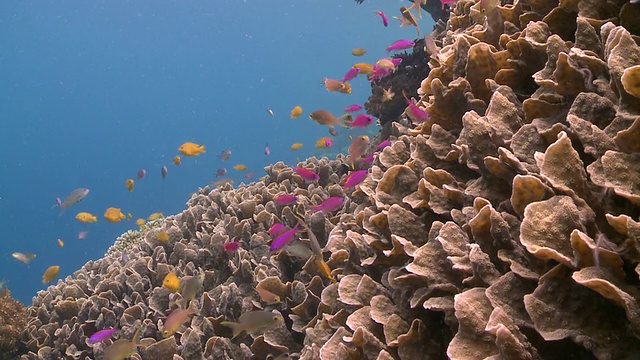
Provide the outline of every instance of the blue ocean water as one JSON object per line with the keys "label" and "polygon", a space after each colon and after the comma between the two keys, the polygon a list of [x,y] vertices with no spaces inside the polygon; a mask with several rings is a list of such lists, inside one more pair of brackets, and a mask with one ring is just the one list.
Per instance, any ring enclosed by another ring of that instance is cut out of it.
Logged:
{"label": "blue ocean water", "polygon": [[[226,167],[236,186],[245,176],[231,168],[240,162],[257,173],[255,180],[264,174],[263,167],[281,160],[292,166],[299,159],[325,153],[313,147],[318,138],[329,135],[327,128],[309,121],[308,113],[322,108],[339,115],[346,106],[366,101],[370,93],[369,83],[363,76],[352,81],[352,95],[328,93],[320,83],[324,77],[340,79],[355,62],[373,62],[388,55],[384,48],[399,39],[413,39],[416,33],[391,18],[406,1],[367,1],[361,5],[349,0],[314,1],[310,0],[126,1],[0,1],[0,273],[15,298],[28,305],[37,291],[47,288],[42,283],[42,274],[50,265],[60,265],[60,279],[70,275],[88,261],[100,258],[119,235],[138,226],[129,220],[110,225],[102,216],[107,207],[117,207],[139,219],[158,211],[168,215],[182,211],[191,193],[215,180],[216,169]],[[90,188],[89,197],[61,215],[52,205],[78,187]],[[180,145],[188,140],[206,146],[207,152],[197,158],[184,158],[180,167],[170,164]],[[373,128],[356,131],[341,129],[333,150],[346,152],[350,135],[378,132]],[[96,224],[81,224],[73,218],[79,211],[91,212],[100,219]],[[131,194],[125,189],[125,181],[144,167],[148,176],[137,181]],[[11,258],[12,252],[32,252],[38,255],[28,266]],[[298,104],[305,110],[298,120],[289,119],[290,110]],[[429,33],[433,24],[427,13],[420,23],[423,33]],[[385,28],[373,10],[384,10],[391,23]],[[234,151],[229,161],[223,162],[216,157],[224,148]],[[352,48],[363,47],[369,52],[363,57],[351,56]],[[162,164],[169,168],[168,177],[162,181],[160,174]],[[305,146],[295,153],[288,148],[298,141]],[[87,240],[77,240],[78,231],[89,230]],[[263,152],[267,142],[272,152],[268,159]],[[57,240],[64,240],[64,248],[58,247]],[[267,109],[273,109],[274,117],[267,115]]]}

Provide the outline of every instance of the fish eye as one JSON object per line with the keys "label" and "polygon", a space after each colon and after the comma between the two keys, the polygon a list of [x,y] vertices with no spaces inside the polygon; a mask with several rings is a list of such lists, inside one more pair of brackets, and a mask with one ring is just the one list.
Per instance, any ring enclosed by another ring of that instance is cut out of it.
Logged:
{"label": "fish eye", "polygon": [[162,332],[164,333],[162,333],[164,337],[166,337],[170,334],[169,333],[166,329],[165,331]]}

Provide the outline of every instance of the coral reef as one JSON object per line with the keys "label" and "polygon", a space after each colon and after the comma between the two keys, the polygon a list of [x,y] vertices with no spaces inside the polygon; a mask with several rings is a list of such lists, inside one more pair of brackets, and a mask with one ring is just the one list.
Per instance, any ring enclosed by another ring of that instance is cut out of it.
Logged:
{"label": "coral reef", "polygon": [[[71,277],[37,294],[28,310],[29,322],[23,340],[30,351],[23,358],[100,358],[106,344],[89,345],[86,338],[99,329],[116,326],[128,340],[139,327],[145,347],[138,350],[141,359],[260,359],[292,352],[302,359],[511,359],[624,359],[640,353],[640,148],[640,99],[633,94],[638,84],[628,79],[640,63],[639,35],[615,24],[632,10],[624,0],[514,1],[482,16],[478,2],[460,0],[454,7],[446,28],[438,37],[443,49],[429,60],[430,72],[422,74],[418,105],[430,113],[430,120],[420,125],[391,123],[389,133],[396,140],[377,155],[366,180],[349,194],[339,185],[345,175],[342,160],[310,159],[299,165],[318,172],[320,180],[309,184],[281,162],[266,168],[266,180],[234,189],[228,185],[212,190],[207,187],[192,196],[185,211],[162,221],[160,228],[169,235],[169,241],[160,245],[149,231],[125,260],[115,255],[88,263]],[[341,208],[328,215],[316,213],[306,219],[324,251],[326,262],[336,283],[332,283],[311,260],[285,251],[270,255],[268,230],[276,221],[292,227],[297,221],[294,216],[333,196],[347,196]],[[196,294],[197,313],[173,336],[162,339],[163,322],[181,296],[161,286],[164,278],[171,270],[180,278],[204,274],[203,289]],[[286,321],[261,333],[234,337],[221,321],[235,321],[245,312],[264,309],[278,311]],[[284,193],[298,195],[297,207],[276,205],[273,198]],[[267,290],[282,299],[278,304],[264,303],[255,288]],[[236,253],[228,254],[222,244],[233,241],[242,244]]]}
{"label": "coral reef", "polygon": [[24,305],[12,298],[8,289],[3,288],[0,292],[0,360],[6,360],[15,358],[18,353],[22,349],[20,340],[26,328],[27,322],[27,316]]}

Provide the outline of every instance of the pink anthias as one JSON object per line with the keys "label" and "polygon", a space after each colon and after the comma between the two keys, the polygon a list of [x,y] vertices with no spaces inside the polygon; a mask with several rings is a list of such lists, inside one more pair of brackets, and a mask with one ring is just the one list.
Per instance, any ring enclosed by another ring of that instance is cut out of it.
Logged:
{"label": "pink anthias", "polygon": [[371,116],[362,114],[358,114],[355,119],[351,124],[351,128],[365,128],[374,123],[374,118]]}
{"label": "pink anthias", "polygon": [[286,231],[286,227],[283,224],[279,223],[274,223],[270,228],[268,231],[269,235],[274,238]]}
{"label": "pink anthias", "polygon": [[137,179],[141,179],[145,177],[146,175],[146,170],[144,169],[140,169],[137,174]]}
{"label": "pink anthias", "polygon": [[89,232],[90,231],[82,231],[78,233],[78,240],[85,240]]}
{"label": "pink anthias", "polygon": [[451,8],[451,4],[452,5],[458,0],[440,0],[442,5],[442,8],[443,10],[445,5],[449,5]]}
{"label": "pink anthias", "polygon": [[107,340],[116,332],[119,330],[115,328],[110,328],[108,329],[104,329],[97,332],[92,335],[87,341],[89,344],[93,344],[106,341]]}
{"label": "pink anthias", "polygon": [[377,81],[387,76],[396,70],[399,65],[402,61],[402,58],[396,58],[392,59],[384,58],[377,61],[373,66],[373,73],[370,80],[372,83]]}
{"label": "pink anthias", "polygon": [[368,170],[357,170],[359,171],[354,171],[350,174],[347,177],[344,184],[344,188],[352,188],[359,184],[366,179],[366,178],[368,174]]}
{"label": "pink anthias", "polygon": [[360,161],[363,163],[368,164],[373,163],[374,159],[374,154],[370,154],[370,155],[366,157],[361,159]]}
{"label": "pink anthias", "polygon": [[381,150],[385,148],[386,147],[391,145],[391,141],[387,140],[386,140],[382,142],[376,147],[376,150]]}
{"label": "pink anthias", "polygon": [[409,49],[414,47],[416,43],[410,40],[398,40],[388,47],[386,49],[387,53],[388,52],[403,50]]}
{"label": "pink anthias", "polygon": [[381,11],[373,11],[382,18],[383,25],[386,27],[388,26],[388,20],[385,14]]}
{"label": "pink anthias", "polygon": [[411,101],[410,101],[406,95],[403,90],[403,95],[409,107],[408,111],[407,112],[414,122],[419,123],[423,123],[429,120],[430,117],[428,113],[424,110],[420,108],[415,104]]}
{"label": "pink anthias", "polygon": [[333,140],[331,138],[327,138],[326,140],[325,138],[325,146],[328,148],[332,148],[333,146]]}
{"label": "pink anthias", "polygon": [[284,206],[285,205],[289,205],[297,202],[298,199],[296,195],[289,194],[285,194],[274,198],[274,202],[276,202],[276,204]]}
{"label": "pink anthias", "polygon": [[342,80],[343,83],[349,81],[353,79],[359,74],[360,70],[359,68],[351,68],[345,75]]}
{"label": "pink anthias", "polygon": [[315,181],[320,179],[319,175],[312,171],[304,168],[298,167],[293,167],[293,170],[306,181]]}
{"label": "pink anthias", "polygon": [[362,106],[357,104],[354,104],[344,109],[345,112],[350,112],[348,113],[360,111],[363,107]]}
{"label": "pink anthias", "polygon": [[240,248],[241,245],[240,242],[234,241],[236,242],[228,242],[223,244],[223,247],[226,252],[230,254],[234,253],[236,251]]}
{"label": "pink anthias", "polygon": [[290,243],[295,237],[295,235],[299,229],[300,224],[296,224],[294,228],[278,236],[272,243],[270,247],[270,252],[275,252],[280,250]]}
{"label": "pink anthias", "polygon": [[161,175],[162,179],[165,179],[168,173],[168,168],[166,166],[162,166],[161,171]]}
{"label": "pink anthias", "polygon": [[267,156],[269,156],[271,153],[270,149],[268,145],[268,142],[265,146],[264,150],[264,154]]}
{"label": "pink anthias", "polygon": [[313,213],[318,212],[326,213],[330,213],[336,210],[341,207],[344,201],[344,197],[330,197],[322,202],[322,203],[312,208],[311,210]]}

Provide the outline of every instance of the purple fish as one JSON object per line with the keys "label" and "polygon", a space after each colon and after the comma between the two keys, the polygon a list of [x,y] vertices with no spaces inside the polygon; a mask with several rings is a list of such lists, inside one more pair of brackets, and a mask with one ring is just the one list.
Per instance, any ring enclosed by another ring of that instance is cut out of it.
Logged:
{"label": "purple fish", "polygon": [[395,68],[397,69],[398,66],[402,63],[403,59],[399,57],[391,59],[391,61]]}
{"label": "purple fish", "polygon": [[166,166],[162,166],[161,171],[162,180],[163,179],[165,179],[168,173],[168,168]]}
{"label": "purple fish", "polygon": [[385,14],[381,11],[373,11],[382,18],[383,25],[386,27],[388,26],[388,20]]}
{"label": "purple fish", "polygon": [[398,40],[388,47],[386,49],[387,52],[397,51],[412,48],[416,45],[415,44],[414,42],[410,40]]}
{"label": "purple fish", "polygon": [[273,237],[275,237],[282,233],[286,231],[286,227],[283,224],[279,223],[274,223],[270,228],[268,231],[269,235]]}
{"label": "purple fish", "polygon": [[104,329],[99,331],[95,333],[89,338],[87,342],[90,344],[93,344],[105,341],[109,339],[114,333],[118,331],[118,329],[114,328],[110,328],[108,329]]}
{"label": "purple fish", "polygon": [[360,70],[359,68],[351,68],[345,75],[342,80],[342,82],[346,82],[351,80],[357,76],[359,74]]}
{"label": "purple fish", "polygon": [[352,188],[359,184],[366,179],[366,178],[368,174],[368,170],[357,170],[359,171],[354,171],[349,175],[347,177],[344,184],[344,188]]}
{"label": "purple fish", "polygon": [[410,101],[406,95],[403,90],[403,95],[409,107],[409,108],[407,112],[408,114],[414,122],[419,123],[423,123],[429,120],[430,117],[428,113],[424,110],[420,108],[415,104],[411,101]]}
{"label": "purple fish", "polygon": [[300,224],[296,224],[294,228],[278,236],[272,243],[270,247],[270,251],[273,252],[279,251],[283,248],[293,240],[299,228]]}
{"label": "purple fish", "polygon": [[81,240],[85,240],[89,232],[90,231],[82,231],[78,233],[78,239]]}
{"label": "purple fish", "polygon": [[226,168],[221,168],[219,169],[218,169],[216,173],[216,177],[221,177],[226,175],[227,173],[227,172]]}
{"label": "purple fish", "polygon": [[322,202],[322,203],[312,208],[311,210],[313,213],[318,212],[328,213],[332,212],[341,207],[344,201],[344,197],[330,197]]}
{"label": "purple fish", "polygon": [[265,146],[264,150],[264,154],[267,156],[269,156],[271,153],[270,149],[268,145],[268,142]]}
{"label": "purple fish", "polygon": [[329,148],[333,147],[333,140],[330,138],[326,138],[325,141],[325,145],[328,149]]}
{"label": "purple fish", "polygon": [[390,142],[392,141],[386,140],[382,142],[376,147],[376,150],[381,150],[388,146],[389,146],[393,143]]}
{"label": "purple fish", "polygon": [[373,123],[374,123],[374,118],[368,115],[361,114],[357,114],[356,118],[351,124],[351,128],[365,128]]}
{"label": "purple fish", "polygon": [[140,169],[137,174],[137,179],[141,179],[145,177],[146,175],[146,170],[144,169]]}
{"label": "purple fish", "polygon": [[355,112],[360,111],[363,107],[361,105],[355,104],[344,109],[345,112]]}
{"label": "purple fish", "polygon": [[374,154],[370,154],[370,155],[362,159],[361,160],[362,163],[369,164],[373,162],[374,160]]}
{"label": "purple fish", "polygon": [[305,168],[297,167],[293,167],[294,172],[295,172],[299,175],[306,181],[315,181],[320,179],[319,175],[312,171]]}
{"label": "purple fish", "polygon": [[229,149],[225,149],[227,150],[222,151],[220,155],[218,157],[224,161],[230,160],[229,159],[230,157],[232,153],[233,152]]}
{"label": "purple fish", "polygon": [[289,194],[285,194],[274,198],[274,201],[279,205],[289,205],[297,202],[298,199],[296,195]]}

